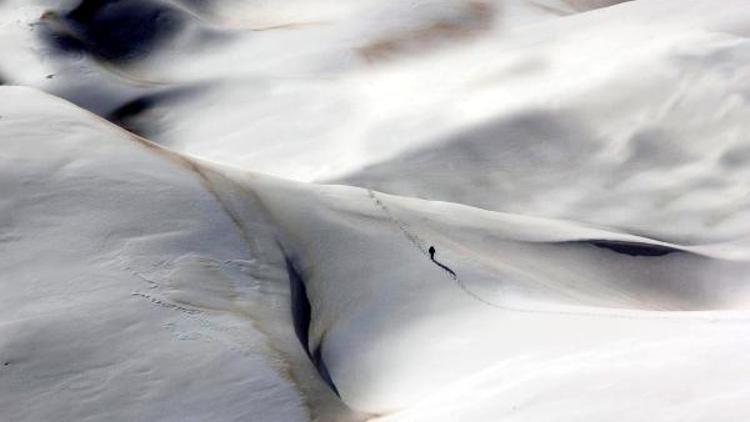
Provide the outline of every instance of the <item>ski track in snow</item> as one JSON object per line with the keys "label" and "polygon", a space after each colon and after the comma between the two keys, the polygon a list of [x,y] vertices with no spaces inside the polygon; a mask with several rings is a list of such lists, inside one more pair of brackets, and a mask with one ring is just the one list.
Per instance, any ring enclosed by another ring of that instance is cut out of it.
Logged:
{"label": "ski track in snow", "polygon": [[677,322],[684,320],[696,320],[714,324],[719,320],[725,318],[733,320],[750,320],[750,315],[726,317],[694,315],[683,313],[677,313],[671,316],[666,316],[663,312],[650,314],[636,313],[629,315],[618,314],[613,311],[601,312],[567,311],[539,310],[506,306],[490,302],[475,292],[453,271],[436,260],[431,259],[428,251],[427,242],[396,216],[376,193],[372,189],[367,189],[367,195],[383,213],[398,229],[415,248],[430,261],[440,267],[448,278],[453,281],[460,290],[475,300],[487,306],[504,311],[532,314],[542,314],[578,317],[610,318],[614,319],[637,320],[641,319],[652,320],[665,320]]}

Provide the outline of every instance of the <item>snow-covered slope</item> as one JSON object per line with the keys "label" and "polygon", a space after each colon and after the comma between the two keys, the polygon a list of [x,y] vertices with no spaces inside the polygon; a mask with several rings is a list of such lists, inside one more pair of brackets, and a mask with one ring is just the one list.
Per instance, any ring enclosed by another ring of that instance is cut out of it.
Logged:
{"label": "snow-covered slope", "polygon": [[[576,420],[585,402],[597,397],[584,413],[597,419],[624,420],[658,411],[666,415],[747,414],[744,387],[750,363],[736,352],[744,346],[748,320],[747,255],[742,248],[686,247],[572,223],[495,213],[462,206],[395,197],[357,188],[298,184],[192,160],[154,146],[60,100],[27,89],[0,88],[3,142],[3,289],[11,293],[3,297],[3,412],[15,419],[97,420],[106,417],[142,420],[240,420],[254,414],[265,420],[303,420],[306,403],[321,420],[359,418],[342,405],[377,416],[411,408],[405,420],[431,418],[435,409],[416,411],[435,394],[469,395],[477,383],[492,386],[477,397],[440,402],[454,421],[472,415],[482,420],[511,416]],[[520,411],[518,407],[540,394],[554,395],[556,400]],[[511,401],[475,403],[498,388]],[[630,371],[646,364],[649,382]],[[49,396],[44,405],[31,405],[41,396]],[[429,246],[436,248],[435,261],[429,259]],[[612,380],[613,366],[624,374]],[[553,386],[565,384],[564,395]],[[664,399],[675,406],[659,407]],[[710,384],[700,384],[710,372]]]}
{"label": "snow-covered slope", "polygon": [[[307,420],[305,407],[281,364],[269,359],[263,333],[238,309],[244,304],[238,291],[256,288],[252,274],[260,264],[247,254],[247,245],[223,210],[192,172],[159,156],[127,134],[55,98],[26,89],[2,87],[0,94],[1,177],[0,220],[1,275],[0,338],[0,419],[8,421],[157,420]],[[186,281],[183,272],[191,267],[191,276],[212,281],[194,286],[206,294],[204,309],[165,301],[160,289],[179,289]],[[270,294],[281,308],[288,300],[282,289]],[[277,319],[288,319],[287,312],[278,311]]]}
{"label": "snow-covered slope", "polygon": [[[493,210],[616,226],[626,231],[684,243],[730,241],[748,233],[746,156],[748,59],[745,24],[750,18],[750,10],[743,0],[725,0],[719,8],[713,0],[641,0],[590,11],[617,2],[508,1],[468,2],[455,0],[364,2],[190,2],[145,0],[103,3],[51,2],[5,2],[2,29],[5,57],[0,73],[8,83],[36,86],[79,104],[172,149],[290,179],[352,184],[395,194],[462,203]],[[135,24],[147,26],[135,35],[105,29]],[[148,18],[153,15],[172,24],[162,25]]]}
{"label": "snow-covered slope", "polygon": [[[471,86],[489,76],[476,74],[478,64],[490,73],[533,71],[540,56],[497,54],[504,46],[499,44],[512,30],[614,2],[610,1],[516,0],[494,1],[437,0],[410,2],[397,0],[342,2],[322,0],[272,2],[250,1],[195,2],[171,0],[95,1],[13,0],[1,5],[6,54],[14,58],[0,66],[10,83],[36,86],[114,120],[170,148],[288,178],[307,181],[329,179],[387,159],[472,122],[450,104],[476,97]],[[474,46],[466,58],[465,46]],[[117,28],[138,27],[118,32]]]}
{"label": "snow-covered slope", "polygon": [[0,397],[0,420],[247,421],[582,421],[741,421],[750,417],[750,336],[750,254],[747,157],[750,7],[742,0],[650,0],[366,1],[8,0],[0,3],[0,78],[8,87],[0,87]]}

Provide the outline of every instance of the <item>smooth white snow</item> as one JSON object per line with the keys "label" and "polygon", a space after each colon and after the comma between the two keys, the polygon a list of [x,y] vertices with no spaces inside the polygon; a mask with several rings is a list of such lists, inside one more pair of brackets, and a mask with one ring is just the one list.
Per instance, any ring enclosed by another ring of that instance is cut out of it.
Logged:
{"label": "smooth white snow", "polygon": [[[750,261],[747,153],[750,7],[740,0],[562,1],[262,1],[114,0],[91,22],[73,25],[65,15],[78,1],[7,0],[0,4],[0,78],[8,87],[0,87],[0,387],[0,420],[27,421],[298,421],[582,421],[741,421],[750,417],[750,337]],[[131,17],[143,19],[142,43],[123,43],[95,32],[132,24]],[[106,118],[144,135],[149,141],[117,127]],[[65,35],[81,45],[62,49]],[[155,9],[165,21],[144,19]],[[300,282],[310,309],[299,301]]]}

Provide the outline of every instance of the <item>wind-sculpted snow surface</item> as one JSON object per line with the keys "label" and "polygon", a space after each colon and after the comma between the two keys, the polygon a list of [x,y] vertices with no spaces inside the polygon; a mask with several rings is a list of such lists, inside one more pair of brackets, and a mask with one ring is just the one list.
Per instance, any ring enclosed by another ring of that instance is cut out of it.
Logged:
{"label": "wind-sculpted snow surface", "polygon": [[[239,420],[253,414],[268,420],[297,420],[309,415],[324,420],[357,420],[366,414],[392,417],[452,388],[460,398],[476,382],[504,391],[483,406],[471,401],[466,409],[451,400],[435,404],[457,415],[479,413],[482,419],[517,415],[521,418],[575,420],[585,402],[596,401],[586,411],[591,417],[626,420],[655,411],[667,415],[720,413],[737,418],[748,413],[745,390],[750,364],[737,350],[746,347],[750,297],[746,276],[750,266],[746,247],[676,245],[574,223],[490,212],[459,205],[396,197],[350,187],[299,184],[201,162],[163,150],[56,99],[26,89],[4,88],[3,124],[3,247],[4,313],[2,407],[8,418],[72,420],[103,417],[180,420],[187,413],[207,420]],[[564,385],[565,394],[543,405],[531,406],[536,394],[555,394],[554,385]],[[651,402],[651,410],[603,405],[616,396],[625,403]],[[528,407],[521,411],[504,401],[509,396]],[[49,398],[42,406],[28,404],[42,393]],[[650,378],[647,382],[623,369],[630,367]],[[180,379],[190,379],[190,388],[173,388]],[[427,248],[435,248],[437,260],[430,260]],[[504,367],[518,379],[510,385]]]}
{"label": "wind-sculpted snow surface", "polygon": [[482,421],[745,421],[750,415],[750,240],[747,94],[750,81],[749,9],[742,0],[634,0],[383,1],[125,0],[89,1],[0,1],[0,74],[6,86],[0,86],[0,389],[0,420],[19,421]]}

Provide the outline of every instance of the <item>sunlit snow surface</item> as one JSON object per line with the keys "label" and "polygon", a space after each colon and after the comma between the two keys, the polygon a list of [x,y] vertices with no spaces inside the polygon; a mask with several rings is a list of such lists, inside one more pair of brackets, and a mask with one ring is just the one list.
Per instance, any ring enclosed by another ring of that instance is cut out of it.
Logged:
{"label": "sunlit snow surface", "polygon": [[246,0],[0,0],[0,89],[0,420],[17,421],[743,421],[750,418],[750,336],[750,4],[743,0],[584,0],[274,1]]}

